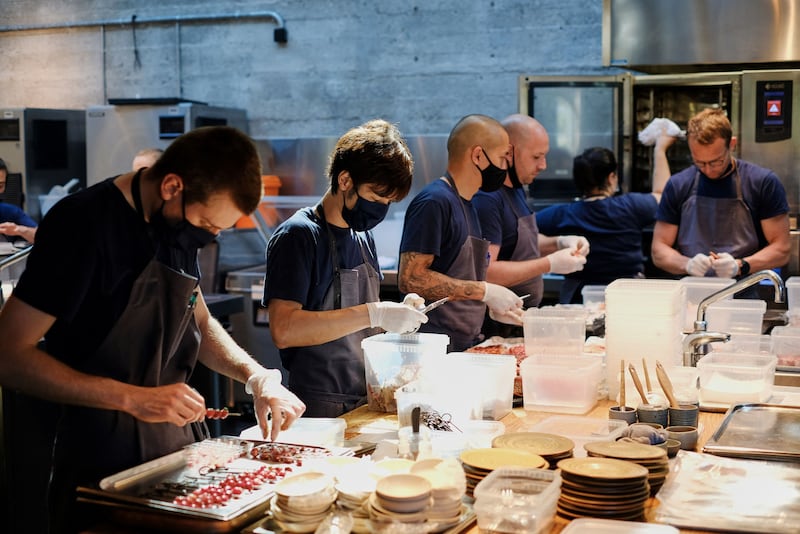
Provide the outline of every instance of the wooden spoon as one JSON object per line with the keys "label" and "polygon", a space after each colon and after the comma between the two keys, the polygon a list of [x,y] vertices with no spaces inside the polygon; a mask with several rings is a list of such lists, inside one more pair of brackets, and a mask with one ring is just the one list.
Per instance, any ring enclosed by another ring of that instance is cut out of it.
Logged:
{"label": "wooden spoon", "polygon": [[674,395],[672,384],[660,361],[656,361],[656,371],[657,377],[663,391],[669,402],[671,407],[675,408],[679,408],[679,405]]}
{"label": "wooden spoon", "polygon": [[631,362],[628,367],[631,376],[635,386],[644,404],[648,404],[647,397],[634,365]]}
{"label": "wooden spoon", "polygon": [[624,360],[620,360],[620,411],[625,411],[626,403],[626,397],[625,374],[625,364]]}
{"label": "wooden spoon", "polygon": [[649,373],[647,366],[647,362],[645,358],[643,358],[642,361],[643,365],[643,369],[647,391],[647,393],[651,393],[652,392],[652,388]]}

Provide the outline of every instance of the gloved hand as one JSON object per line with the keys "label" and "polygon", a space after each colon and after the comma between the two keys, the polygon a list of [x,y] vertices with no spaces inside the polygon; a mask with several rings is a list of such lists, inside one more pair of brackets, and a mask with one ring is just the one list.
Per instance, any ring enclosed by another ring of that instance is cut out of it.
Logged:
{"label": "gloved hand", "polygon": [[571,235],[557,236],[557,247],[559,250],[567,248],[573,252],[577,252],[584,257],[588,255],[590,248],[588,240],[584,236]]}
{"label": "gloved hand", "polygon": [[485,293],[482,301],[487,304],[490,311],[499,314],[503,314],[515,309],[521,309],[523,302],[514,292],[500,285],[484,282],[485,286]]}
{"label": "gloved hand", "polygon": [[371,327],[379,327],[388,332],[395,333],[404,333],[414,331],[419,328],[419,324],[427,323],[428,319],[426,315],[422,313],[417,309],[403,303],[387,302],[371,302],[366,304],[369,314]]}
{"label": "gloved hand", "polygon": [[546,256],[550,263],[550,268],[549,272],[557,274],[567,274],[582,270],[587,261],[585,256],[575,253],[571,248],[564,248]]}
{"label": "gloved hand", "polygon": [[423,308],[425,305],[425,300],[416,293],[408,293],[403,300],[403,304],[412,308],[417,309]]}
{"label": "gloved hand", "polygon": [[711,258],[705,254],[699,253],[687,261],[686,268],[687,274],[694,276],[703,277],[711,266]]}
{"label": "gloved hand", "polygon": [[716,258],[711,260],[711,265],[718,277],[723,278],[733,278],[739,273],[739,267],[734,257],[728,253],[719,253]]}
{"label": "gloved hand", "polygon": [[[275,369],[265,369],[251,375],[245,386],[245,391],[253,396],[255,413],[263,437],[275,441],[280,431],[288,429],[291,424],[304,413],[306,407],[303,402],[281,384],[281,372]],[[269,418],[271,413],[271,429]]]}
{"label": "gloved hand", "polygon": [[515,308],[506,312],[494,312],[490,308],[489,313],[490,318],[498,322],[519,326],[523,326],[523,320],[524,310],[521,308]]}

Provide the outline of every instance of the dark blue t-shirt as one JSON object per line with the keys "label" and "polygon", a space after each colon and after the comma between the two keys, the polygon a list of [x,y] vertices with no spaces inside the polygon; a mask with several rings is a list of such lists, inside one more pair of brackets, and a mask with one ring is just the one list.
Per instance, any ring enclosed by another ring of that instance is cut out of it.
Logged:
{"label": "dark blue t-shirt", "polygon": [[607,284],[618,278],[630,277],[644,271],[644,259],[642,251],[642,230],[654,223],[657,204],[654,196],[649,193],[630,193],[593,201],[582,201],[548,207],[536,213],[537,226],[544,235],[582,235],[590,242],[590,252],[583,270],[566,275],[567,278],[589,281],[598,284]]}
{"label": "dark blue t-shirt", "polygon": [[[424,254],[432,254],[434,258],[430,269],[440,273],[447,273],[460,252],[469,235],[481,238],[480,225],[473,205],[459,196],[445,181],[438,179],[426,186],[411,202],[406,211],[400,249],[400,253],[413,252]],[[466,211],[469,222],[469,229],[463,212]]]}
{"label": "dark blue t-shirt", "polygon": [[17,206],[0,201],[0,223],[5,222],[11,222],[18,225],[32,227],[36,227],[37,223],[20,208]]}
{"label": "dark blue t-shirt", "polygon": [[[273,298],[298,302],[307,310],[320,310],[327,292],[333,281],[334,271],[329,236],[324,223],[310,206],[299,210],[277,228],[270,238],[266,252],[266,271],[264,295],[264,306]],[[334,236],[340,269],[352,269],[363,263],[365,257],[375,270],[379,272],[376,249],[371,232],[355,232],[348,228],[340,228],[330,225]]]}
{"label": "dark blue t-shirt", "polygon": [[[526,203],[524,189],[520,188],[509,188],[504,186],[499,190],[489,193],[479,190],[472,199],[473,204],[478,214],[483,235],[491,244],[500,246],[497,260],[510,260],[516,246],[518,237],[517,227],[518,217],[529,216],[532,212]],[[511,202],[509,202],[509,193],[511,197]]]}
{"label": "dark blue t-shirt", "polygon": [[[788,213],[789,208],[784,187],[777,176],[770,170],[740,159],[736,161],[741,180],[742,196],[750,211],[759,241],[759,247],[768,245],[760,225],[762,220]],[[697,171],[697,167],[693,165],[671,177],[665,187],[657,214],[657,220],[679,226],[681,222],[681,206],[690,196]],[[723,178],[713,180],[700,173],[697,192],[698,196],[718,198],[736,198],[736,186],[732,172]]]}

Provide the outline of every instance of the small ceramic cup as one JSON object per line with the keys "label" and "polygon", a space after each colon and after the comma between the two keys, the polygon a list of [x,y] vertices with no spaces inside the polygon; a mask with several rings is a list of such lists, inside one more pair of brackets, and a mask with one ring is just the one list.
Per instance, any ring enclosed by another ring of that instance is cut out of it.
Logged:
{"label": "small ceramic cup", "polygon": [[640,404],[637,409],[638,422],[656,423],[664,427],[668,426],[668,408],[665,406],[650,404]]}
{"label": "small ceramic cup", "polygon": [[671,426],[697,426],[698,420],[699,409],[697,405],[689,404],[681,404],[678,408],[668,407],[669,425]]}
{"label": "small ceramic cup", "polygon": [[695,450],[698,438],[698,431],[696,426],[668,426],[666,430],[670,439],[674,439],[680,442],[680,449],[685,450]]}
{"label": "small ceramic cup", "polygon": [[681,442],[675,439],[669,438],[664,442],[668,453],[668,457],[672,457],[676,456],[678,451],[680,450]]}
{"label": "small ceramic cup", "polygon": [[644,422],[640,419],[637,423],[633,423],[633,425],[638,425],[651,427],[657,430],[660,430],[664,428],[664,426],[658,423],[650,422]]}
{"label": "small ceramic cup", "polygon": [[609,419],[616,419],[626,421],[629,425],[633,423],[637,422],[637,411],[633,407],[625,406],[624,407],[618,406],[613,406],[609,408]]}

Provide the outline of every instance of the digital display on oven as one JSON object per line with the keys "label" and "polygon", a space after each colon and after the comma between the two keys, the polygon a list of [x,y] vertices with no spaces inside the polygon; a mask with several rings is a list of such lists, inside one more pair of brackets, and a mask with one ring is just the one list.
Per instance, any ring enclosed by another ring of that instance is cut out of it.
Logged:
{"label": "digital display on oven", "polygon": [[793,85],[791,80],[783,81],[756,81],[756,127],[755,138],[756,142],[773,142],[791,138],[792,94]]}

